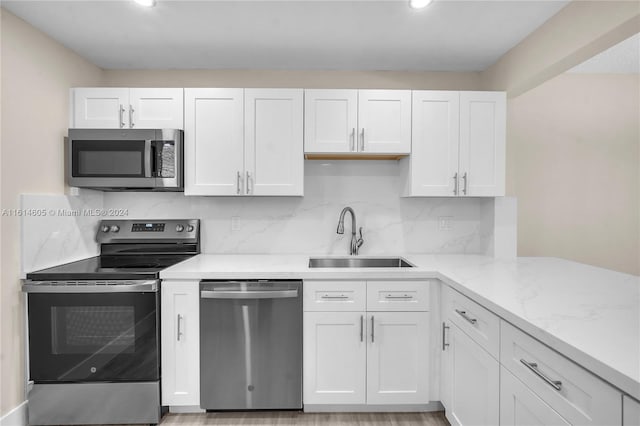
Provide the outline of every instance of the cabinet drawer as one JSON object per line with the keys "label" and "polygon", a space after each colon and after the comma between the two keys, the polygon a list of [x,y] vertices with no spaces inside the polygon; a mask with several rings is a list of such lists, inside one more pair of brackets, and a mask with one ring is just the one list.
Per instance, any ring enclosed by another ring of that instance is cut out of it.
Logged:
{"label": "cabinet drawer", "polygon": [[367,281],[367,311],[429,311],[429,282],[388,281]]}
{"label": "cabinet drawer", "polygon": [[366,308],[366,281],[304,281],[303,288],[303,307],[304,311],[364,311]]}
{"label": "cabinet drawer", "polygon": [[547,404],[571,424],[592,425],[620,425],[622,421],[621,393],[584,369],[523,332],[504,321],[501,321],[501,363]]}
{"label": "cabinet drawer", "polygon": [[499,359],[500,339],[500,322],[499,317],[494,314],[465,296],[447,286],[443,286],[443,317],[448,318],[454,323],[472,339],[491,354],[495,359]]}

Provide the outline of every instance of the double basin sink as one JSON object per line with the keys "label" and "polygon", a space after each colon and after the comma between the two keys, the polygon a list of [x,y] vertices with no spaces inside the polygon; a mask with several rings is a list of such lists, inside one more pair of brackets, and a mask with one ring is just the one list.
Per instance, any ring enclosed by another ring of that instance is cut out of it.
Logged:
{"label": "double basin sink", "polygon": [[415,266],[402,257],[389,257],[385,258],[377,257],[325,257],[309,258],[309,268],[410,268]]}

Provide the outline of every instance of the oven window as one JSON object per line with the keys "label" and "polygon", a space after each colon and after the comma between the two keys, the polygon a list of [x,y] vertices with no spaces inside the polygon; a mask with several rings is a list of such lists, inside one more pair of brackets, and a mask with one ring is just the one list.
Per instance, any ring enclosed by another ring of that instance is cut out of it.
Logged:
{"label": "oven window", "polygon": [[133,306],[83,306],[59,307],[51,307],[51,321],[52,353],[56,355],[63,354],[89,354],[98,352],[106,354],[135,353],[135,315]]}

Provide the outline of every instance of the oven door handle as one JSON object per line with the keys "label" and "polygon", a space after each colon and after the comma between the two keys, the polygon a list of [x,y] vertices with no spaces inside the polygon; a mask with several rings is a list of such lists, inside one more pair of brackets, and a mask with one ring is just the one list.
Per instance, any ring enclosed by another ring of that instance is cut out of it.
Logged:
{"label": "oven door handle", "polygon": [[89,281],[80,285],[75,282],[67,284],[63,282],[59,282],[55,284],[44,282],[25,282],[22,287],[22,292],[27,293],[119,293],[142,292],[158,292],[158,282],[155,280],[145,280],[147,281],[132,282],[124,284],[108,284]]}
{"label": "oven door handle", "polygon": [[287,298],[294,298],[298,296],[298,292],[296,288],[289,290],[275,290],[253,291],[237,291],[231,290],[217,291],[201,290],[201,299],[264,299]]}

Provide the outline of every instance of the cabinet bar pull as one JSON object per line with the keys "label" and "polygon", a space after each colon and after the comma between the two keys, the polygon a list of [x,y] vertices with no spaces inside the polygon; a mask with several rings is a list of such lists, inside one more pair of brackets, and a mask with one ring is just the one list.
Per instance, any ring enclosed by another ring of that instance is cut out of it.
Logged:
{"label": "cabinet bar pull", "polygon": [[182,315],[178,314],[177,317],[177,341],[180,341],[183,334],[181,331],[181,327]]}
{"label": "cabinet bar pull", "polygon": [[371,342],[374,343],[375,339],[375,332],[374,321],[374,317],[372,314],[371,320],[371,324],[372,328],[371,333]]}
{"label": "cabinet bar pull", "polygon": [[454,175],[453,179],[454,181],[454,186],[453,193],[454,195],[458,195],[458,174],[457,171]]}
{"label": "cabinet bar pull", "polygon": [[449,329],[450,327],[445,325],[447,324],[444,321],[442,324],[442,349],[444,352],[447,346],[448,348],[449,344],[450,343],[446,343],[445,336],[445,330]]}
{"label": "cabinet bar pull", "polygon": [[237,171],[237,194],[239,194],[241,193],[240,182],[241,179],[241,175],[240,171]]}
{"label": "cabinet bar pull", "polygon": [[251,190],[250,186],[250,182],[251,176],[249,171],[247,171],[246,174],[246,194],[250,194]]}
{"label": "cabinet bar pull", "polygon": [[464,184],[462,192],[465,195],[467,195],[467,190],[468,182],[467,173],[466,171],[462,177],[463,181],[464,179]]}
{"label": "cabinet bar pull", "polygon": [[561,391],[562,386],[562,382],[550,379],[539,370],[537,363],[529,362],[523,359],[520,359],[520,362],[526,366],[530,370],[539,377],[556,390]]}
{"label": "cabinet bar pull", "polygon": [[350,135],[350,151],[355,151],[355,133],[356,129],[352,127],[352,131]]}
{"label": "cabinet bar pull", "polygon": [[360,342],[363,342],[364,338],[364,317],[362,314],[360,317]]}
{"label": "cabinet bar pull", "polygon": [[366,129],[362,128],[361,133],[361,146],[360,151],[363,152],[365,151],[365,130]]}
{"label": "cabinet bar pull", "polygon": [[134,123],[133,116],[134,110],[132,106],[133,105],[129,105],[129,113],[130,127],[132,128],[134,127]]}
{"label": "cabinet bar pull", "polygon": [[407,295],[400,296],[386,295],[385,298],[388,299],[413,299],[413,296]]}
{"label": "cabinet bar pull", "polygon": [[457,313],[467,321],[472,324],[476,324],[477,320],[478,319],[473,318],[469,318],[471,317],[467,316],[466,311],[457,310],[456,308],[455,312]]}
{"label": "cabinet bar pull", "polygon": [[322,295],[321,298],[324,299],[347,299],[350,297],[345,295],[334,296],[326,295]]}
{"label": "cabinet bar pull", "polygon": [[125,125],[124,120],[124,107],[121,103],[120,106],[119,114],[120,124],[120,128],[124,128]]}

